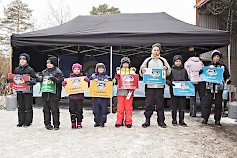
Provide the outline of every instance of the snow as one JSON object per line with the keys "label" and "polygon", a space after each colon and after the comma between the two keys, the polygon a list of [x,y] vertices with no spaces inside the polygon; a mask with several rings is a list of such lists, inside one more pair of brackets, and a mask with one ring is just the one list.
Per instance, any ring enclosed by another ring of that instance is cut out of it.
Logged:
{"label": "snow", "polygon": [[233,120],[226,118],[222,118],[223,128],[218,128],[213,125],[213,115],[208,126],[201,125],[201,117],[191,118],[186,114],[185,120],[189,127],[171,126],[171,117],[170,112],[166,112],[166,120],[167,128],[163,129],[156,125],[156,113],[154,113],[151,122],[151,126],[145,129],[140,126],[144,121],[143,111],[133,111],[133,127],[129,129],[125,127],[115,128],[114,125],[116,118],[116,114],[109,114],[107,123],[105,128],[98,127],[94,128],[93,115],[91,110],[84,110],[83,129],[71,130],[70,119],[68,109],[64,108],[60,108],[60,122],[61,120],[60,130],[56,131],[50,131],[45,128],[43,122],[43,115],[42,108],[34,108],[34,117],[33,126],[16,128],[17,120],[17,111],[8,111],[0,110],[0,157],[9,158],[21,157],[24,158],[42,158],[46,157],[53,158],[71,158],[76,156],[85,158],[112,157],[159,157],[170,158],[183,157],[181,158],[190,157],[198,158],[201,157],[236,157],[237,151],[237,123]]}

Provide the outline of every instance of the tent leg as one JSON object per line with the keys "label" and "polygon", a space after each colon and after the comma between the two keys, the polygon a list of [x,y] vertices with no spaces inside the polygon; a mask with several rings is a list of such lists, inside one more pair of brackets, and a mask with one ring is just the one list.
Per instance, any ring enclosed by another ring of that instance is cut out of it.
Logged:
{"label": "tent leg", "polygon": [[[228,67],[230,75],[231,77],[231,56],[230,58],[231,54],[231,44],[229,44],[227,48],[228,49],[227,54],[228,52]],[[229,101],[231,101],[231,86],[230,84],[229,97]]]}
{"label": "tent leg", "polygon": [[[110,76],[112,79],[113,72],[112,74],[113,67],[112,58],[113,60],[113,56],[112,52],[113,54],[113,49],[111,45],[110,50]],[[113,109],[112,105],[113,95],[111,99],[110,97],[110,113],[112,113],[112,107]]]}

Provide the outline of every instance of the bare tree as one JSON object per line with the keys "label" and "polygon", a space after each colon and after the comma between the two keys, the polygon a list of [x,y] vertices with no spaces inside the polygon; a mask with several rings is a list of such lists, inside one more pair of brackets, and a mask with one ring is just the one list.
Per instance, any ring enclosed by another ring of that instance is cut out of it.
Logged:
{"label": "bare tree", "polygon": [[68,5],[64,5],[63,1],[61,0],[58,4],[57,6],[53,6],[49,1],[49,5],[50,13],[48,17],[48,24],[51,26],[55,26],[60,25],[70,20],[71,20],[71,14],[70,9]]}

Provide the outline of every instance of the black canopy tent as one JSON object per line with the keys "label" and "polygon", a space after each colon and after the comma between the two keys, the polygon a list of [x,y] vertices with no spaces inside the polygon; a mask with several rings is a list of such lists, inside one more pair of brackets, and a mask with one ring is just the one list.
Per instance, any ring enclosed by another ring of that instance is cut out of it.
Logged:
{"label": "black canopy tent", "polygon": [[[229,38],[229,32],[209,29],[200,27],[183,22],[163,12],[161,13],[150,13],[128,14],[124,14],[89,16],[79,16],[64,24],[50,28],[26,33],[13,35],[11,39],[11,44],[13,48],[13,67],[17,65],[19,53],[23,51],[30,53],[34,61],[36,61],[31,63],[37,64],[40,59],[46,60],[48,54],[55,54],[59,56],[61,54],[78,54],[79,56],[83,53],[90,54],[91,50],[96,53],[104,53],[104,52],[121,54],[125,53],[127,55],[150,54],[150,46],[154,43],[158,42],[162,44],[164,55],[181,51],[185,53],[189,51],[188,47],[194,47],[195,51],[200,53],[220,47],[226,46],[230,43]],[[131,51],[127,51],[128,48]]]}

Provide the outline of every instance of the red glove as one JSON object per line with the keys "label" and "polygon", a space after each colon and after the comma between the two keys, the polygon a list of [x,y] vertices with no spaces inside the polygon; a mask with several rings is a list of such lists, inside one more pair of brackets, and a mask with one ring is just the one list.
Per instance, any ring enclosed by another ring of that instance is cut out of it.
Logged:
{"label": "red glove", "polygon": [[90,80],[87,76],[86,78],[85,76],[84,81],[89,82],[90,82]]}
{"label": "red glove", "polygon": [[120,74],[115,74],[115,77],[118,81],[120,78]]}
{"label": "red glove", "polygon": [[62,81],[62,85],[63,87],[66,86],[67,82],[66,81]]}

